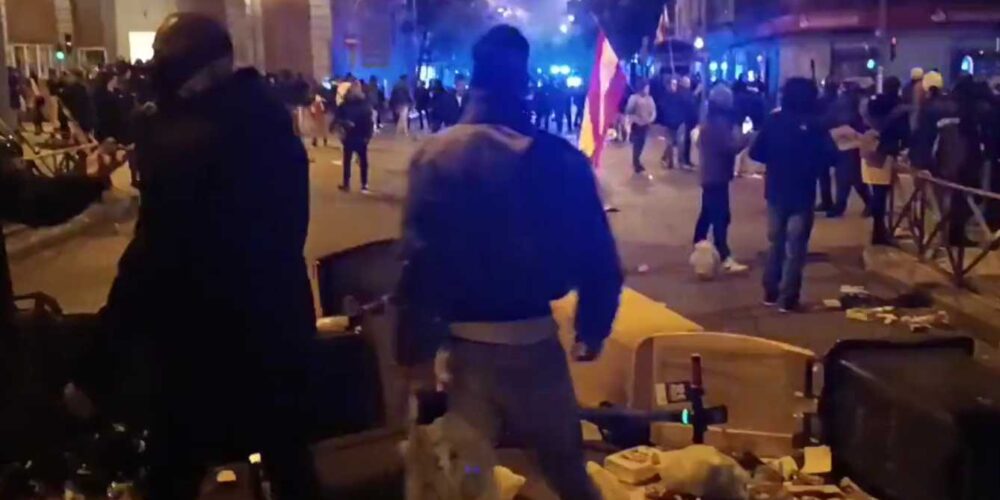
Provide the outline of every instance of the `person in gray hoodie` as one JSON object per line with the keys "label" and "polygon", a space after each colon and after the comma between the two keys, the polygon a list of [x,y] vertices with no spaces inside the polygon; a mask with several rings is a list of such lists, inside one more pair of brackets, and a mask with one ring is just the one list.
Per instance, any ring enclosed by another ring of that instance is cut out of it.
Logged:
{"label": "person in gray hoodie", "polygon": [[699,137],[701,161],[702,207],[695,229],[694,244],[707,239],[709,230],[712,229],[714,243],[722,261],[725,272],[742,272],[747,270],[747,266],[739,263],[733,258],[727,241],[728,229],[731,219],[729,196],[729,185],[734,176],[735,157],[745,147],[745,143],[738,133],[734,108],[734,100],[732,92],[723,85],[717,85],[710,91],[707,114],[702,124]]}

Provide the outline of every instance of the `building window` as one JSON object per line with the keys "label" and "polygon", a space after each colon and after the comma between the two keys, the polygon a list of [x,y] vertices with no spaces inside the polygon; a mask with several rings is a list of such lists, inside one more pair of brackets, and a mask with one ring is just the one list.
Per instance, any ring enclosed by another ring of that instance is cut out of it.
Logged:
{"label": "building window", "polygon": [[129,51],[130,61],[150,61],[153,56],[153,43],[155,39],[155,31],[131,31],[128,33],[129,45]]}

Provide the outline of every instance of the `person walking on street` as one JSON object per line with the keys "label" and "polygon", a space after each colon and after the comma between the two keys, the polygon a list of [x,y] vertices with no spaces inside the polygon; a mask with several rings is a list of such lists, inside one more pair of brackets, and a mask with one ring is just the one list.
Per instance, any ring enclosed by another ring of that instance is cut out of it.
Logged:
{"label": "person walking on street", "polygon": [[535,114],[535,126],[541,130],[548,131],[549,129],[552,112],[553,89],[550,81],[547,78],[535,92],[533,101]]}
{"label": "person walking on street", "polygon": [[[827,80],[819,100],[819,112],[821,119],[827,122],[827,128],[831,128],[832,118],[835,104],[838,98],[839,86],[837,82],[830,76]],[[835,165],[831,164],[821,171],[818,180],[817,187],[819,191],[820,201],[815,210],[818,212],[828,213],[834,209],[833,188],[831,173],[831,168]]]}
{"label": "person walking on street", "polygon": [[863,214],[870,214],[870,196],[869,189],[862,178],[862,162],[859,149],[861,136],[867,129],[860,112],[862,102],[860,89],[855,87],[845,90],[832,105],[829,113],[830,121],[830,132],[838,149],[838,158],[835,168],[836,192],[834,205],[827,213],[828,218],[840,218],[845,214],[851,192],[855,191],[864,204]]}
{"label": "person walking on street", "polygon": [[639,86],[639,91],[630,96],[626,106],[625,113],[628,117],[631,124],[630,136],[633,148],[632,155],[633,167],[636,174],[642,174],[646,170],[642,164],[641,157],[646,141],[650,125],[656,121],[656,105],[649,93],[649,83],[641,82]]}
{"label": "person walking on street", "polygon": [[308,109],[308,114],[311,123],[312,143],[313,148],[318,147],[321,140],[324,147],[328,146],[328,142],[330,131],[328,120],[327,102],[320,93],[317,92],[314,97]]}
{"label": "person walking on street", "polygon": [[414,101],[407,75],[401,75],[399,80],[393,88],[390,97],[390,106],[395,114],[397,121],[397,134],[406,137],[410,136],[409,126],[410,122],[410,111],[413,107]]}
{"label": "person walking on street", "polygon": [[46,114],[47,99],[45,86],[36,73],[32,72],[29,77],[27,82],[26,89],[30,99],[28,101],[31,111],[31,117],[34,129],[36,135],[42,135],[44,132],[44,122],[47,121]]}
{"label": "person walking on street", "polygon": [[572,132],[573,126],[571,115],[571,99],[565,81],[561,80],[555,83],[552,96],[552,103],[554,114],[554,118],[557,132],[561,135],[565,132]]}
{"label": "person walking on street", "polygon": [[697,243],[707,240],[709,229],[713,231],[713,241],[721,259],[724,271],[731,273],[747,272],[748,267],[735,260],[728,245],[728,230],[731,220],[729,187],[734,175],[734,165],[737,154],[745,147],[744,141],[735,121],[734,96],[728,88],[720,84],[710,90],[706,117],[701,126],[699,140],[701,167],[702,207],[696,225],[693,243]]}
{"label": "person walking on street", "polygon": [[665,140],[665,147],[662,155],[661,162],[664,169],[673,169],[678,162],[676,149],[679,131],[685,120],[685,111],[679,97],[679,85],[677,80],[671,75],[663,73],[665,89],[661,92],[659,100],[654,93],[654,99],[657,103],[657,120],[662,130],[662,134]]}
{"label": "person walking on street", "polygon": [[778,305],[783,312],[791,312],[800,308],[800,297],[803,274],[810,236],[813,227],[817,180],[822,171],[836,161],[836,147],[827,129],[822,125],[817,112],[817,90],[813,81],[805,78],[792,78],[784,86],[780,111],[768,117],[750,152],[751,159],[766,165],[765,196],[768,207],[768,237],[770,248],[763,278],[764,302],[768,305]]}
{"label": "person walking on street", "polygon": [[83,80],[83,74],[81,70],[73,70],[67,74],[65,85],[60,86],[59,98],[63,112],[66,116],[67,128],[73,135],[73,139],[80,143],[88,142],[94,127],[94,111],[93,102]]}
{"label": "person walking on street", "polygon": [[418,121],[421,131],[426,130],[428,126],[428,112],[431,98],[429,90],[426,83],[422,80],[417,82],[416,88],[414,93],[415,101],[415,106],[418,117]]}
{"label": "person walking on street", "polygon": [[[316,334],[315,315],[304,251],[309,215],[309,168],[304,143],[294,134],[292,116],[255,69],[234,70],[233,45],[227,30],[211,17],[188,12],[169,15],[158,30],[153,44],[152,83],[157,95],[155,109],[147,109],[137,126],[135,156],[142,174],[142,202],[134,236],[123,254],[100,321],[105,334],[95,344],[95,352],[73,383],[96,400],[125,386],[143,388],[130,392],[129,404],[139,410],[149,429],[146,452],[150,466],[147,481],[150,500],[194,500],[207,470],[214,462],[261,452],[276,499],[315,500],[320,496],[307,434],[311,356],[309,347]],[[68,399],[80,400],[77,391],[66,390]]]}
{"label": "person walking on street", "polygon": [[380,130],[382,126],[381,112],[386,98],[382,89],[376,76],[371,76],[365,89],[365,94],[373,111],[374,130]]}
{"label": "person walking on street", "polygon": [[369,171],[368,144],[372,137],[374,127],[370,105],[364,94],[361,82],[355,81],[337,112],[337,116],[343,129],[343,183],[339,188],[345,192],[350,192],[350,181],[354,155],[358,156],[360,166],[361,182],[361,191],[364,195],[369,193]]}
{"label": "person walking on street", "polygon": [[432,82],[430,110],[429,114],[431,129],[432,132],[436,133],[444,127],[448,127],[453,125],[458,122],[460,112],[458,100],[455,92],[446,89],[441,81],[436,79]]}
{"label": "person walking on street", "polygon": [[[525,96],[529,86],[529,43],[515,27],[498,25],[474,44],[472,90],[461,124],[429,138],[413,156],[403,226],[404,268],[399,286],[400,326],[397,344],[399,362],[407,368],[431,363],[440,346],[448,345],[448,411],[443,420],[443,438],[463,461],[461,484],[493,488],[494,441],[502,430],[534,451],[546,480],[563,500],[597,500],[599,496],[585,471],[578,407],[567,362],[550,309],[550,301],[576,288],[579,298],[572,358],[580,362],[596,359],[610,331],[621,293],[622,277],[616,246],[597,192],[595,177],[584,155],[563,139],[538,130],[531,121]],[[482,491],[469,491],[467,496],[479,498]]]}
{"label": "person walking on street", "polygon": [[901,83],[896,77],[887,77],[883,85],[883,93],[876,96],[866,102],[863,108],[869,129],[862,138],[860,145],[863,180],[872,188],[871,211],[873,222],[871,244],[876,245],[893,245],[892,238],[887,225],[888,198],[894,178],[894,170],[897,157],[901,153],[909,139],[909,116],[907,107],[902,103],[900,95]]}
{"label": "person walking on street", "polygon": [[685,170],[693,170],[693,166],[691,161],[692,135],[694,129],[698,123],[698,108],[692,88],[692,83],[690,77],[685,76],[681,78],[678,93],[678,104],[681,108],[681,112],[683,116],[683,131],[681,135],[682,142],[680,165]]}

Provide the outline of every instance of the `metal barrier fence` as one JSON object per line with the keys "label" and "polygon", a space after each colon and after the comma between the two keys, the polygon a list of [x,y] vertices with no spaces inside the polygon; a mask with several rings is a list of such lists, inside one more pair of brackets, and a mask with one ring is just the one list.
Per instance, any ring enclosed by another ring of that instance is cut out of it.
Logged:
{"label": "metal barrier fence", "polygon": [[[925,171],[911,171],[899,178],[889,201],[891,207],[890,234],[904,233],[911,243],[901,245],[902,249],[915,253],[919,260],[932,266],[948,275],[957,286],[973,289],[968,279],[971,273],[1000,247],[1000,231],[993,230],[987,220],[987,213],[1000,208],[1000,195],[989,191],[965,186],[937,178]],[[962,241],[954,241],[954,234],[959,234],[964,241],[969,234],[976,234],[976,247],[969,247]],[[896,202],[901,194],[904,201],[897,209]],[[912,186],[904,186],[902,180],[912,180]],[[953,229],[953,224],[961,224],[961,229]],[[911,187],[913,192],[899,193]]]}
{"label": "metal barrier fence", "polygon": [[62,149],[26,154],[23,158],[26,167],[32,174],[52,177],[72,173],[86,174],[87,159],[99,145],[95,143],[81,145]]}

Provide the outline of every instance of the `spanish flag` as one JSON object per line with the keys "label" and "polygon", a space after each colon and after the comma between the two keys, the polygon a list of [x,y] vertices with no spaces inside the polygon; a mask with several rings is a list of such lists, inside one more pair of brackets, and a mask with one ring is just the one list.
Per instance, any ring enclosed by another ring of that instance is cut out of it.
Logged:
{"label": "spanish flag", "polygon": [[599,168],[607,130],[614,125],[619,113],[619,106],[627,86],[627,79],[621,67],[619,59],[604,33],[601,29],[598,36],[596,59],[591,74],[588,93],[584,109],[584,117],[579,140],[579,149],[590,158],[594,167]]}

